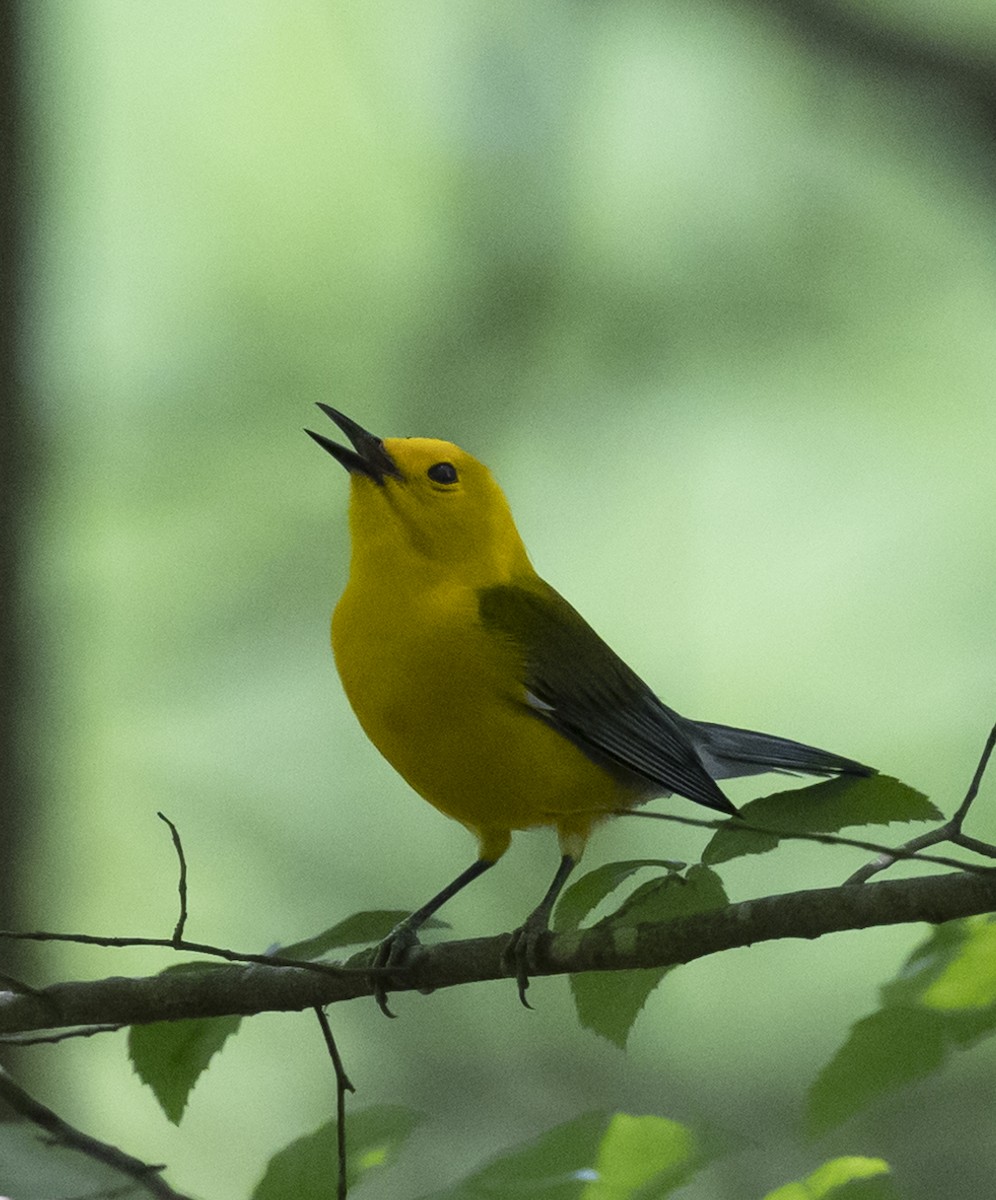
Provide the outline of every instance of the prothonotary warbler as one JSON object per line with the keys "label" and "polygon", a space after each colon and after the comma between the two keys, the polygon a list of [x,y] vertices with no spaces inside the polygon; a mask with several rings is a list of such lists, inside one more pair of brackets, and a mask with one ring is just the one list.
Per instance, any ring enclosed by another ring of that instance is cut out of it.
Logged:
{"label": "prothonotary warbler", "polygon": [[[396,927],[379,948],[374,966],[399,967],[425,921],[464,886],[495,864],[508,848],[512,831],[548,825],[557,831],[562,858],[553,881],[541,902],[511,939],[506,958],[524,1003],[529,971],[558,895],[582,854],[593,827],[613,812],[673,793],[725,814],[738,814],[715,780],[772,771],[825,775],[874,773],[858,762],[781,737],[682,717],[663,703],[534,569],[514,523],[506,498],[486,466],[452,443],[428,438],[380,439],[328,405],[318,405],[351,441],[352,449],[308,429],[310,436],[350,472],[350,578],[331,619],[334,658],[349,701],[369,739],[418,794],[475,834],[479,857],[451,883]],[[374,991],[386,1013],[384,972],[377,972]]]}

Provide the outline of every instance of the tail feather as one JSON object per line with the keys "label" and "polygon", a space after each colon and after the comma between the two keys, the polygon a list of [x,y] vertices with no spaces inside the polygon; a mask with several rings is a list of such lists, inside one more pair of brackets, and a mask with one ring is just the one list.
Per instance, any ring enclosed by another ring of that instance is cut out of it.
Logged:
{"label": "tail feather", "polygon": [[855,761],[812,746],[764,733],[700,721],[687,721],[688,731],[697,753],[708,773],[715,779],[732,778],[772,771],[826,776],[844,774],[864,776],[875,774],[875,769]]}

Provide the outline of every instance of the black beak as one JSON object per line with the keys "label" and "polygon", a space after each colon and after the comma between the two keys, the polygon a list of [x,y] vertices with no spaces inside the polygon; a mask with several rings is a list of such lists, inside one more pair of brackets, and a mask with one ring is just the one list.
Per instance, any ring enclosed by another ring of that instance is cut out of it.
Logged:
{"label": "black beak", "polygon": [[369,432],[343,414],[321,402],[316,405],[346,434],[353,446],[352,450],[308,429],[306,433],[351,473],[363,474],[382,486],[388,476],[401,479],[402,475],[394,461],[384,448],[382,440]]}

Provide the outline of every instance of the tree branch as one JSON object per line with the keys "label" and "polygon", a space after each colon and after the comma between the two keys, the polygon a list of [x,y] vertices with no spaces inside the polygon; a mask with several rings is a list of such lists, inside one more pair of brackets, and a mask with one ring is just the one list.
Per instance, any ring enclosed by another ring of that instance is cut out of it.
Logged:
{"label": "tree branch", "polygon": [[[117,1172],[120,1176],[137,1182],[146,1193],[160,1200],[189,1200],[168,1186],[158,1173],[165,1169],[161,1166],[147,1164],[123,1152],[116,1147],[93,1138],[64,1121],[50,1109],[33,1098],[5,1072],[0,1069],[0,1097],[15,1111],[47,1134],[54,1143],[74,1151]],[[127,1194],[135,1194],[130,1186]],[[109,1196],[111,1192],[101,1192]]]}
{"label": "tree branch", "polygon": [[[811,890],[746,901],[719,910],[664,923],[625,927],[602,926],[541,939],[535,976],[680,965],[727,949],[783,938],[815,939],[829,933],[913,922],[937,923],[996,910],[996,873],[958,873]],[[360,970],[372,953],[367,950],[350,960],[351,973],[320,974],[308,969],[267,965],[214,965],[214,969],[137,978],[112,978],[96,981],[58,983],[31,993],[0,993],[0,1034],[106,1023],[131,1024],[233,1014],[250,1015],[266,1011],[299,1011],[372,994],[371,979]],[[502,935],[415,948],[408,968],[398,971],[392,982],[395,990],[431,990],[508,977],[501,960],[509,935]]]}

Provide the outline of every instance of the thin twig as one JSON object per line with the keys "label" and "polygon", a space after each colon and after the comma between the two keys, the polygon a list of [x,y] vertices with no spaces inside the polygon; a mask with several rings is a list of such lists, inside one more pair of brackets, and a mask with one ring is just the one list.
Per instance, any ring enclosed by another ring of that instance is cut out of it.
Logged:
{"label": "thin twig", "polygon": [[101,946],[108,948],[153,947],[172,949],[215,957],[238,963],[255,963],[267,966],[286,967],[339,977],[343,976],[376,974],[376,969],[364,967],[355,968],[335,966],[329,964],[286,958],[277,955],[257,954],[237,952],[220,947],[184,940],[138,937],[113,937],[73,933],[69,934],[47,931],[14,931],[0,930],[0,940],[51,941]]}
{"label": "thin twig", "polygon": [[89,1158],[115,1170],[125,1177],[135,1180],[152,1195],[161,1200],[190,1200],[168,1186],[159,1174],[164,1168],[147,1164],[106,1143],[93,1138],[65,1122],[52,1111],[29,1095],[4,1071],[0,1068],[0,1097],[16,1112],[48,1133],[56,1143],[77,1151]]}
{"label": "thin twig", "polygon": [[[996,858],[996,847],[962,833],[962,826],[972,804],[976,798],[991,756],[996,745],[996,725],[988,737],[971,782],[964,798],[953,816],[935,829],[910,840],[895,849],[884,849],[875,860],[861,867],[845,880],[846,885],[863,883],[875,875],[891,867],[898,859],[913,857],[931,861],[943,861],[937,857],[918,853],[925,847],[942,843],[946,841],[989,858]],[[991,869],[975,867],[977,871]]]}
{"label": "thin twig", "polygon": [[320,1025],[328,1052],[332,1061],[336,1080],[336,1115],[338,1168],[337,1195],[338,1200],[347,1200],[347,1161],[345,1095],[346,1091],[355,1092],[355,1088],[347,1076],[324,1009],[318,1005],[314,1010]]}
{"label": "thin twig", "polygon": [[42,1044],[54,1044],[59,1042],[76,1038],[85,1038],[108,1032],[117,1032],[127,1026],[120,1024],[104,1024],[87,1026],[54,1034],[29,1037],[18,1037],[6,1035],[0,1035],[0,1044],[22,1046],[28,1046]]}
{"label": "thin twig", "polygon": [[[744,823],[743,828],[752,832],[775,835],[781,838],[812,841],[829,845],[837,845],[873,851],[878,851],[883,848],[877,843],[830,833],[804,832],[783,833]],[[898,848],[888,851],[900,859],[937,864],[950,867],[961,871],[983,875],[992,874],[993,868],[949,857],[921,853]]]}
{"label": "thin twig", "polygon": [[991,756],[996,745],[996,726],[995,724],[988,737],[974,775],[964,799],[950,822],[955,831],[959,833],[969,810],[977,795]]}
{"label": "thin twig", "polygon": [[[959,866],[958,860],[947,860],[942,856],[937,856],[921,853],[926,847],[952,840],[961,845],[961,841],[950,836],[950,821],[935,829],[911,839],[899,846],[882,850],[874,860],[861,867],[844,880],[845,885],[862,883],[876,874],[891,867],[897,861],[910,859]],[[981,872],[991,871],[991,868],[975,864],[960,864],[960,869]],[[995,849],[989,846],[989,857],[996,857]],[[967,850],[974,847],[966,845]]]}
{"label": "thin twig", "polygon": [[178,892],[179,896],[179,917],[173,933],[173,943],[181,943],[187,918],[187,866],[181,841],[177,827],[163,812],[159,811],[157,815],[169,828],[179,864]]}
{"label": "thin twig", "polygon": [[7,974],[0,973],[0,991],[4,990],[33,996],[37,997],[42,995],[42,990],[34,987],[21,980]]}
{"label": "thin twig", "polygon": [[959,832],[950,839],[953,843],[976,853],[987,857],[996,859],[996,846]]}
{"label": "thin twig", "polygon": [[717,830],[726,828],[770,836],[780,839],[806,840],[825,844],[846,846],[868,850],[884,855],[893,855],[900,858],[933,863],[984,875],[993,872],[991,868],[946,857],[919,853],[901,848],[887,847],[876,843],[829,833],[786,831],[757,826],[745,821],[707,820],[637,809],[614,810],[615,816],[630,816],[669,821],[676,823]]}

